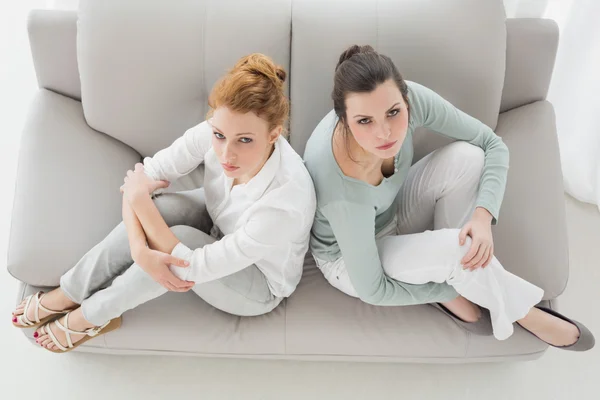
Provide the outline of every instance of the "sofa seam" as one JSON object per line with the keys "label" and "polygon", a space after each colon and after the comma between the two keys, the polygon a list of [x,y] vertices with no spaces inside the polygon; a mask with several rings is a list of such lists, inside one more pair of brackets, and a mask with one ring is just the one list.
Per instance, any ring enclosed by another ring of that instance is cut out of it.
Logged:
{"label": "sofa seam", "polygon": [[[289,354],[269,353],[248,354],[246,353],[212,353],[169,350],[144,349],[134,348],[123,348],[105,347],[109,350],[114,350],[118,352],[126,351],[141,352],[164,353],[164,355],[169,355],[169,353],[183,353],[196,356],[211,357],[233,357],[240,356],[250,358],[257,356],[270,357],[268,356],[279,357],[288,355],[292,357],[296,356],[301,357],[305,357],[309,356],[338,358],[343,357],[369,358],[386,359],[402,359],[404,358],[426,360],[434,359],[455,360],[471,359],[460,356],[452,357],[409,357],[401,356],[369,355],[351,354],[353,355],[341,354],[311,353],[300,354],[298,353]],[[506,355],[493,355],[481,357],[473,357],[472,359],[483,359],[506,358],[524,357],[529,356],[540,355],[546,352],[549,347],[542,350],[531,352]],[[88,348],[91,349],[101,349],[104,347],[96,346],[83,346],[81,350]],[[301,359],[294,359],[297,361],[304,361]],[[337,360],[327,360],[334,362]],[[295,360],[291,358],[292,362]]]}

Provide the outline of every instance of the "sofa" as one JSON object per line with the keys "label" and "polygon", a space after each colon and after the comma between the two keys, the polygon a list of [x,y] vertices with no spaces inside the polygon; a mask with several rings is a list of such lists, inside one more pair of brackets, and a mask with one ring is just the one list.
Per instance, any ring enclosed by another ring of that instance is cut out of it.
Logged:
{"label": "sofa", "polygon": [[[56,287],[61,276],[121,221],[121,196],[118,190],[126,171],[142,159],[169,145],[188,128],[202,121],[208,109],[207,98],[214,82],[242,56],[256,51],[267,54],[288,71],[287,91],[291,99],[290,142],[300,155],[317,122],[330,110],[334,67],[341,51],[351,44],[368,44],[392,58],[405,78],[428,86],[460,108],[494,129],[510,149],[510,167],[507,187],[498,225],[493,227],[496,255],[507,269],[545,290],[543,304],[554,308],[567,283],[569,268],[563,188],[554,111],[546,99],[559,40],[556,22],[542,19],[506,19],[502,0],[375,0],[187,0],[176,3],[164,0],[81,0],[78,11],[34,10],[28,17],[28,33],[39,89],[33,99],[22,133],[6,268],[20,282],[16,302],[38,290]],[[235,317],[210,307],[193,293],[169,293],[124,314],[122,328],[79,346],[79,352],[307,360],[440,363],[490,362],[537,359],[548,347],[516,324],[514,336],[505,341],[468,333],[445,314],[431,306],[379,307],[368,305],[329,286],[308,254],[303,275],[297,290],[270,314],[256,317]],[[431,151],[450,142],[434,132],[422,131],[415,133],[415,162]],[[201,187],[203,166],[171,185],[171,191]],[[32,330],[23,330],[30,341]]]}

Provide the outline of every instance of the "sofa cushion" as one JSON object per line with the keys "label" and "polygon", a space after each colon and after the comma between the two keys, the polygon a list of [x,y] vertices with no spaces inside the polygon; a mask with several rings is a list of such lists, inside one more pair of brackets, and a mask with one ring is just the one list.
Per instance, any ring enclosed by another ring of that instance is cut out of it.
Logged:
{"label": "sofa cushion", "polygon": [[[167,355],[172,354],[228,356],[278,356],[285,353],[285,301],[268,314],[255,317],[236,317],[210,306],[191,291],[186,293],[169,292],[134,309],[123,314],[122,327],[117,330],[85,343],[76,350],[95,352],[121,352],[139,354],[149,353]],[[18,301],[26,296],[44,288],[34,287],[22,284]],[[34,330],[24,330],[30,338]]]}
{"label": "sofa cushion", "polygon": [[545,290],[544,299],[554,299],[564,291],[568,280],[569,270],[568,243],[562,174],[554,112],[552,104],[546,101],[540,101],[500,114],[497,131],[510,150],[510,166],[505,194],[498,225],[494,227],[495,253],[506,269]]}
{"label": "sofa cushion", "polygon": [[[76,351],[115,354],[191,355],[196,356],[306,360],[392,362],[447,363],[515,361],[539,358],[549,347],[515,324],[515,334],[504,342],[493,338],[467,334],[445,315],[430,306],[384,307],[369,306],[332,288],[315,268],[309,268],[297,291],[269,314],[257,317],[237,317],[226,314],[209,306],[193,293],[168,293],[123,314],[122,328],[81,345]],[[44,288],[21,284],[17,304],[26,296]],[[22,330],[30,339],[34,330]]]}
{"label": "sofa cushion", "polygon": [[497,356],[507,356],[528,353],[542,352],[548,347],[520,328],[515,328],[515,334],[507,341],[485,340],[489,347],[477,345],[484,337],[470,335],[457,325],[446,315],[428,305],[397,307],[381,307],[369,305],[332,288],[316,268],[306,268],[302,280],[295,293],[288,300],[286,305],[287,317],[287,331],[286,340],[288,353],[298,355],[320,354],[334,356],[377,357],[408,361],[437,362],[459,361],[465,358],[484,359]]}
{"label": "sofa cushion", "polygon": [[175,6],[170,2],[158,0],[102,0],[81,0],[79,8],[78,35],[77,39],[82,98],[86,120],[91,127],[120,140],[138,151],[143,156],[149,156],[169,145],[188,128],[204,120],[208,108],[207,99],[214,83],[243,56],[255,52],[263,52],[289,71],[290,21],[291,0],[220,1],[198,0],[181,1]]}
{"label": "sofa cushion", "polygon": [[58,284],[60,276],[74,265],[83,255],[103,238],[121,219],[121,197],[119,190],[127,170],[140,160],[140,155],[131,148],[108,136],[90,129],[85,122],[80,102],[46,90],[40,90],[36,95],[30,109],[29,117],[22,133],[8,251],[8,270],[16,278],[26,283],[45,286],[54,286]]}
{"label": "sofa cushion", "polygon": [[[464,111],[479,119],[492,128],[496,127],[504,79],[506,42],[505,16],[502,1],[438,0],[428,1],[426,7],[421,0],[381,0],[371,3],[360,0],[337,1],[305,0],[294,2],[292,16],[293,33],[292,40],[291,90],[292,96],[291,143],[298,152],[303,153],[306,141],[322,117],[333,108],[331,98],[334,70],[341,52],[351,44],[370,44],[377,50],[391,57],[404,77],[430,87]],[[443,144],[448,142],[440,137],[427,135],[415,135],[415,160]]]}

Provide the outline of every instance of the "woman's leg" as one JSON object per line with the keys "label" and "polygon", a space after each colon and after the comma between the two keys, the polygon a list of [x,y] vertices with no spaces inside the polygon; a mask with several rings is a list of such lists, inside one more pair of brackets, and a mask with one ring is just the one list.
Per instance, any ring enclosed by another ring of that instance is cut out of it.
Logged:
{"label": "woman's leg", "polygon": [[515,321],[544,341],[557,346],[567,346],[572,344],[579,338],[579,330],[575,325],[533,307],[543,298],[543,290],[511,273],[504,269],[495,256],[488,266],[474,271],[464,270],[459,261],[468,250],[471,242],[470,237],[464,246],[459,246],[456,240],[459,229],[443,229],[417,234],[385,237],[378,242],[382,263],[387,274],[393,278],[405,282],[417,284],[431,281],[438,282],[447,281],[465,298],[489,310],[495,337],[501,341],[512,335]]}
{"label": "woman's leg", "polygon": [[443,229],[415,234],[384,237],[377,242],[385,273],[396,280],[413,284],[420,284],[428,282],[446,282],[454,287],[458,293],[467,299],[489,310],[495,337],[501,341],[513,334],[513,323],[525,317],[534,305],[542,300],[543,290],[505,270],[495,256],[486,268],[480,268],[474,271],[463,269],[460,261],[469,249],[472,240],[468,237],[466,244],[460,247],[458,240],[459,229]]}
{"label": "woman's leg", "polygon": [[[97,290],[107,284],[113,278],[123,273],[133,262],[127,234],[124,223],[121,222],[105,239],[93,248],[70,270],[61,277],[61,288],[69,298],[79,304]],[[155,198],[155,204],[168,226],[173,226],[186,224],[209,232],[212,224],[206,210],[203,188],[189,191],[176,193],[165,193]]]}
{"label": "woman's leg", "polygon": [[469,220],[474,210],[484,163],[484,154],[483,150],[466,142],[459,141],[452,143],[429,154],[417,162],[409,169],[409,173],[397,197],[398,234],[407,234],[418,233],[430,230],[448,228],[462,228]]}
{"label": "woman's leg", "polygon": [[[253,265],[243,270],[215,281],[195,285],[192,290],[205,300],[216,307],[233,314],[240,315],[258,315],[271,311],[274,299],[269,289],[263,274]],[[97,326],[121,315],[126,311],[168,292],[163,286],[156,282],[135,263],[112,282],[111,286],[94,294],[82,302],[82,308],[84,316],[87,320]],[[189,248],[194,249],[213,243],[215,239],[204,232],[192,227],[179,225],[170,228],[179,240]],[[188,274],[193,275],[193,265],[187,268],[171,267],[172,272],[181,279],[187,278]],[[243,297],[228,297],[233,293],[226,290],[232,287]],[[239,312],[234,306],[228,306],[229,300],[234,305],[240,307]],[[254,313],[250,314],[244,310],[254,309]]]}
{"label": "woman's leg", "polygon": [[[458,228],[466,223],[473,211],[479,183],[483,167],[484,155],[481,149],[465,142],[455,142],[428,155],[412,166],[396,200],[398,206],[395,226],[387,226],[375,236],[378,241],[384,237],[417,233],[433,229]],[[330,262],[316,259],[317,264],[330,284],[350,296],[358,297],[351,283],[345,267],[344,260],[340,259]],[[444,305],[465,321],[476,321],[479,315],[479,309],[471,303],[460,297]],[[459,241],[457,233],[456,244]]]}
{"label": "woman's leg", "polygon": [[[474,210],[484,163],[484,153],[481,149],[468,143],[459,141],[434,151],[416,163],[410,168],[409,173],[397,198],[398,210],[397,215],[398,229],[397,234],[402,235],[423,232],[427,230],[449,228],[462,228],[469,220]],[[460,296],[453,300],[442,304],[463,320],[469,322],[477,321],[481,314],[479,308]]]}
{"label": "woman's leg", "polygon": [[[85,254],[75,266],[61,277],[60,287],[46,294],[42,301],[42,305],[52,310],[64,310],[80,304],[94,292],[110,283],[113,278],[123,273],[133,262],[125,225],[121,222],[98,244]],[[165,193],[155,198],[155,204],[168,225],[172,226],[187,224],[209,233],[212,223],[206,209],[203,188],[188,191],[175,193]],[[23,301],[12,314],[14,316],[21,314],[25,305]],[[40,310],[40,317],[44,317],[46,313]],[[28,311],[33,314],[33,307]]]}
{"label": "woman's leg", "polygon": [[[82,302],[82,306],[72,313],[69,319],[71,329],[81,331],[94,326],[99,326],[146,302],[158,297],[167,292],[163,286],[156,282],[135,263],[121,275],[116,278],[108,288],[96,292]],[[210,282],[196,285],[193,289],[200,297],[215,307],[232,314],[244,316],[266,314],[277,306],[282,299],[274,297],[269,289],[263,274],[254,265],[243,270],[214,282]],[[214,242],[214,238],[199,230],[188,226],[176,226],[171,228],[174,234],[187,246],[193,249]],[[55,347],[47,335],[40,335],[37,340],[43,346]],[[51,324],[49,327],[61,342],[65,341],[65,335]],[[176,267],[171,267],[173,273],[181,277],[184,269]],[[73,344],[84,336],[72,335]]]}
{"label": "woman's leg", "polygon": [[[409,174],[398,197],[398,233],[402,234],[422,232],[429,229],[460,228],[469,220],[474,210],[484,161],[483,150],[464,142],[455,142],[428,155],[411,167]],[[512,319],[526,311],[525,317],[517,321],[523,326],[536,334],[541,339],[559,346],[571,344],[578,331],[574,325],[534,308],[515,313],[515,306],[507,312],[513,315]],[[497,259],[494,259],[495,274],[499,274],[507,280],[511,290],[523,286],[523,293],[517,295],[525,297],[525,304],[534,302],[542,291],[517,277],[505,271]],[[449,304],[443,303],[452,311],[462,317],[461,312],[470,310],[462,296]],[[458,230],[441,239],[448,242],[451,248],[458,244]],[[489,269],[491,265],[483,270],[474,271],[475,275],[464,274],[463,277],[473,278]],[[394,269],[394,263],[389,260],[383,264],[385,269]],[[454,278],[456,283],[462,280],[456,278],[465,272],[460,269]],[[431,252],[424,248],[419,256],[424,256]],[[471,244],[467,243],[461,251],[466,251]],[[387,244],[395,247],[395,239]],[[383,250],[382,258],[387,254],[393,254]],[[504,334],[512,331],[509,327]],[[492,278],[490,284],[496,284]],[[517,308],[526,308],[518,304]],[[382,243],[380,248],[386,247]],[[505,293],[503,288],[500,292]]]}
{"label": "woman's leg", "polygon": [[[274,309],[283,299],[273,296],[265,276],[256,265],[252,265],[242,270],[217,280],[195,285],[192,290],[207,303],[220,310],[238,316],[254,316],[266,314]],[[216,241],[213,237],[207,236],[202,232],[187,226],[179,226],[172,228],[178,238],[183,238],[188,241],[183,243],[190,248],[198,248],[200,243],[208,244]],[[179,268],[173,272],[181,279],[189,279],[188,276],[193,276],[193,270]]]}

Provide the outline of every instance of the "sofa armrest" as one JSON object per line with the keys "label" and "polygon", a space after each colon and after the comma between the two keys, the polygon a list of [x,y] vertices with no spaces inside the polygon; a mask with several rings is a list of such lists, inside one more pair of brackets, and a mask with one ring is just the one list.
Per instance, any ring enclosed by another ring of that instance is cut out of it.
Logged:
{"label": "sofa armrest", "polygon": [[45,10],[31,10],[27,23],[31,51],[39,87],[44,88],[77,100],[81,99],[81,90],[77,58],[76,44],[77,28],[77,13],[73,11]]}
{"label": "sofa armrest", "polygon": [[554,299],[563,292],[567,283],[569,271],[568,243],[564,191],[554,111],[552,104],[547,101],[540,101],[500,114],[496,131],[503,139],[510,151],[510,164],[506,191],[498,223],[494,228],[495,253],[505,268],[526,280],[542,288],[545,292],[544,300]]}
{"label": "sofa armrest", "polygon": [[85,122],[81,103],[43,88],[34,97],[21,138],[9,240],[7,265],[9,273],[19,280],[32,285],[51,287],[58,285],[60,276],[75,265],[82,256],[105,237],[121,220],[122,195],[118,192],[127,170],[141,160],[141,156],[131,148],[109,136],[91,129]]}
{"label": "sofa armrest", "polygon": [[530,18],[506,19],[507,37],[506,71],[501,103],[501,112],[534,102],[546,99],[555,62],[559,36],[559,31],[556,22],[548,19]]}

